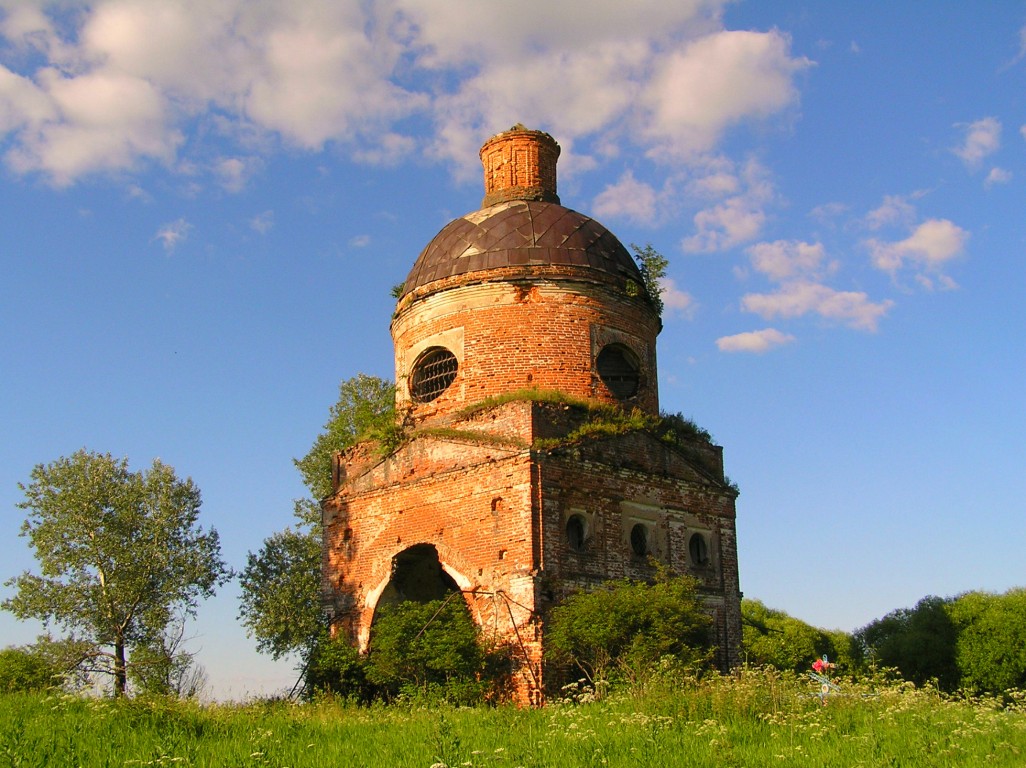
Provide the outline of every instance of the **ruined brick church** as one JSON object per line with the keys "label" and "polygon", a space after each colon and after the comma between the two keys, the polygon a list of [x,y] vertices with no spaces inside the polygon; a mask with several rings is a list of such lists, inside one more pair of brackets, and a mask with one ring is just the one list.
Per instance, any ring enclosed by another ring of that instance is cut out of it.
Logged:
{"label": "ruined brick church", "polygon": [[486,187],[481,209],[450,222],[423,248],[404,285],[390,329],[394,340],[397,412],[405,416],[407,440],[386,458],[367,444],[355,446],[336,460],[333,495],[325,500],[323,590],[335,630],[367,650],[376,608],[390,601],[434,599],[458,590],[486,636],[508,642],[514,655],[514,687],[522,700],[540,704],[556,673],[546,660],[545,621],[552,607],[573,591],[620,578],[651,580],[660,562],[672,572],[694,576],[711,617],[719,667],[738,663],[741,635],[734,490],[724,478],[721,449],[699,436],[670,444],[645,429],[589,433],[579,429],[591,412],[579,402],[604,403],[659,415],[655,342],[662,323],[635,261],[616,237],[596,221],[561,205],[555,188],[559,146],[550,135],[519,126],[490,138],[480,150]]}

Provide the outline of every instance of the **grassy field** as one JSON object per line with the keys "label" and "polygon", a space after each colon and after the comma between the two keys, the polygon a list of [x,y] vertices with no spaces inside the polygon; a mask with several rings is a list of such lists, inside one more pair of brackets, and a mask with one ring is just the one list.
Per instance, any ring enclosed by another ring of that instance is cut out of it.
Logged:
{"label": "grassy field", "polygon": [[84,699],[70,696],[15,694],[0,697],[0,766],[217,766],[412,768],[517,768],[596,766],[851,766],[1023,766],[1026,762],[1026,706],[1021,696],[1011,696],[1003,704],[954,700],[908,686],[841,683],[841,692],[822,705],[810,680],[750,670],[729,678],[713,678],[686,684],[657,683],[638,693],[612,695],[600,701],[554,703],[540,710],[505,708],[456,709],[413,704],[365,708],[328,700],[307,704],[276,702],[206,705],[155,699],[123,701]]}

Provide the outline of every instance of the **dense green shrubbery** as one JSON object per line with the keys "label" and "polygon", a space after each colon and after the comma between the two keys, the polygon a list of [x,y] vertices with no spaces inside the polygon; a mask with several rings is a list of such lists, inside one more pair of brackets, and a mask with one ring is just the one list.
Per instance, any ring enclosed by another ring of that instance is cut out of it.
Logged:
{"label": "dense green shrubbery", "polygon": [[445,701],[456,704],[473,705],[492,698],[509,673],[506,648],[491,648],[484,640],[460,595],[454,592],[448,599],[425,602],[404,601],[380,606],[373,626],[370,652],[364,657],[344,639],[322,639],[312,652],[305,676],[307,696],[330,694],[360,702],[408,700]]}
{"label": "dense green shrubbery", "polygon": [[592,685],[618,679],[636,680],[668,662],[682,668],[704,667],[710,659],[709,632],[710,619],[697,596],[695,580],[687,577],[671,577],[664,573],[654,585],[627,581],[612,581],[595,590],[571,595],[552,611],[546,633],[546,642],[555,660],[577,668]]}
{"label": "dense green shrubbery", "polygon": [[758,600],[744,599],[741,605],[743,628],[744,659],[750,664],[758,666],[770,666],[783,671],[804,672],[809,670],[816,659],[826,656],[837,664],[841,672],[855,672],[859,667],[859,660],[853,650],[853,641],[850,634],[840,631],[828,631],[814,627],[779,610],[769,608]]}
{"label": "dense green shrubbery", "polygon": [[1026,687],[1026,589],[1018,588],[1001,595],[978,592],[971,592],[952,598],[926,597],[913,608],[896,610],[860,629],[855,635],[867,663],[896,668],[906,680],[922,685],[933,680],[944,691],[963,689],[971,692],[1001,694],[1008,689]]}
{"label": "dense green shrubbery", "polygon": [[11,647],[0,650],[0,693],[40,691],[58,687],[62,684],[63,678],[62,670],[51,661],[31,648],[23,647]]}

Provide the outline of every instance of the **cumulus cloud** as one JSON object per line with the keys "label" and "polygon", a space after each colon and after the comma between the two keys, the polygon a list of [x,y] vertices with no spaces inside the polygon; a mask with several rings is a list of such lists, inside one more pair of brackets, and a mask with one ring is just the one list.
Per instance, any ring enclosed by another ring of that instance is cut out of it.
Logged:
{"label": "cumulus cloud", "polygon": [[657,61],[654,77],[642,90],[642,100],[648,112],[643,133],[654,143],[653,154],[687,155],[711,151],[725,129],[746,119],[769,117],[796,103],[799,97],[793,81],[795,74],[811,64],[805,59],[792,58],[789,51],[790,41],[785,34],[775,30],[768,32],[738,31],[720,31],[693,41]]}
{"label": "cumulus cloud", "polygon": [[[564,174],[588,167],[597,161],[574,148],[583,139],[605,154],[628,136],[662,162],[688,162],[715,149],[725,129],[790,112],[799,102],[794,79],[810,62],[791,54],[789,38],[780,32],[724,30],[721,11],[727,0],[638,1],[595,0],[583,16],[575,7],[529,0],[514,5],[463,0],[394,0],[374,4],[310,0],[282,3],[260,0],[99,0],[65,13],[64,6],[1,2],[0,42],[34,54],[20,57],[22,69],[0,66],[0,132],[9,166],[19,173],[38,172],[63,185],[98,171],[130,171],[148,162],[176,169],[185,166],[179,155],[206,141],[236,142],[216,153],[237,160],[265,136],[311,152],[334,142],[361,163],[395,163],[415,150],[417,140],[405,129],[411,116],[434,129],[425,142],[429,155],[473,167],[481,139],[520,120],[557,133],[564,148]],[[251,167],[192,163],[210,169],[228,188],[243,186]],[[740,227],[736,202],[720,211],[721,230]]]}
{"label": "cumulus cloud", "polygon": [[969,237],[968,232],[947,219],[930,219],[919,225],[908,238],[895,242],[886,242],[874,239],[867,240],[865,244],[870,251],[872,262],[875,267],[892,275],[906,267],[931,271],[939,271],[946,263],[962,254]]}
{"label": "cumulus cloud", "polygon": [[812,313],[829,320],[838,321],[854,329],[876,331],[879,321],[893,305],[892,301],[872,302],[865,292],[838,291],[828,286],[810,281],[798,280],[784,285],[774,293],[749,293],[742,297],[741,304],[743,309],[767,319],[776,317],[793,318]]}
{"label": "cumulus cloud", "polygon": [[[872,230],[877,230],[886,226],[897,225],[910,225],[916,218],[916,209],[905,196],[887,195],[880,206],[868,213],[865,218],[865,225]],[[921,196],[921,193],[916,193],[913,197]]]}
{"label": "cumulus cloud", "polygon": [[663,302],[665,313],[674,314],[690,318],[693,314],[696,307],[694,299],[691,294],[678,288],[674,280],[670,278],[661,278],[659,282],[660,294]]}
{"label": "cumulus cloud", "polygon": [[773,328],[768,328],[762,330],[742,333],[723,337],[716,340],[717,347],[723,352],[738,352],[763,353],[773,348],[794,342],[796,337]]}
{"label": "cumulus cloud", "polygon": [[988,187],[998,184],[1002,184],[1009,183],[1012,179],[1013,176],[1011,172],[1006,169],[994,167],[989,172],[984,184]]}
{"label": "cumulus cloud", "polygon": [[888,301],[872,302],[866,293],[839,291],[825,284],[824,280],[838,269],[837,262],[828,260],[822,244],[780,240],[756,244],[747,249],[753,270],[778,285],[774,291],[765,293],[749,293],[742,297],[741,304],[743,310],[757,314],[766,319],[778,317],[794,319],[812,313],[857,329],[875,331],[879,322],[893,303]]}
{"label": "cumulus cloud", "polygon": [[[713,252],[726,250],[757,238],[761,232],[767,217],[765,209],[775,198],[775,191],[766,171],[757,161],[750,160],[734,179],[736,187],[740,188],[739,192],[724,199],[712,206],[698,211],[693,218],[696,233],[682,240],[682,248],[687,252]],[[726,174],[716,173],[717,184],[723,191],[730,188]],[[706,192],[712,187],[703,187]]]}
{"label": "cumulus cloud", "polygon": [[173,251],[178,244],[186,239],[193,226],[182,217],[161,227],[153,238],[162,243],[165,251],[169,252]]}
{"label": "cumulus cloud", "polygon": [[650,185],[636,180],[629,170],[614,184],[606,187],[596,198],[593,204],[593,209],[597,217],[622,218],[650,225],[656,219],[657,193]]}
{"label": "cumulus cloud", "polygon": [[237,192],[244,189],[251,177],[262,167],[262,163],[258,158],[250,157],[229,157],[220,160],[214,164],[214,172],[223,188],[231,192]]}
{"label": "cumulus cloud", "polygon": [[1000,147],[1002,126],[999,120],[993,117],[986,117],[965,126],[965,138],[962,144],[952,150],[970,169],[978,168],[982,162],[984,158],[996,152]]}
{"label": "cumulus cloud", "polygon": [[747,249],[753,268],[773,281],[783,281],[803,276],[816,276],[821,272],[825,259],[825,250],[821,243],[811,244],[799,241],[776,241],[757,244]]}

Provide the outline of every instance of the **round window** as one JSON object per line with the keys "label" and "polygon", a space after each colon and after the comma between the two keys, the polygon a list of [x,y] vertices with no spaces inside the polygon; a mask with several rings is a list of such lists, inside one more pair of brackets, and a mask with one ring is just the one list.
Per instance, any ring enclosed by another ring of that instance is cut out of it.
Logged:
{"label": "round window", "polygon": [[637,556],[642,557],[649,553],[648,532],[648,528],[644,524],[638,523],[633,526],[630,532],[630,543],[632,552]]}
{"label": "round window", "polygon": [[709,563],[708,547],[704,536],[699,533],[695,533],[690,537],[689,544],[689,552],[692,563],[696,566],[705,566]]}
{"label": "round window", "polygon": [[584,518],[580,515],[574,514],[567,520],[566,529],[567,542],[571,550],[579,553],[585,551],[586,533],[586,527]]}
{"label": "round window", "polygon": [[430,402],[436,399],[451,385],[455,378],[458,370],[458,361],[454,354],[444,347],[431,347],[420,355],[414,365],[410,379],[410,390],[412,398],[416,401],[423,403]]}
{"label": "round window", "polygon": [[637,358],[632,351],[622,344],[610,344],[601,350],[596,361],[597,372],[602,380],[616,398],[625,399],[634,396],[638,391],[640,383],[640,366]]}

